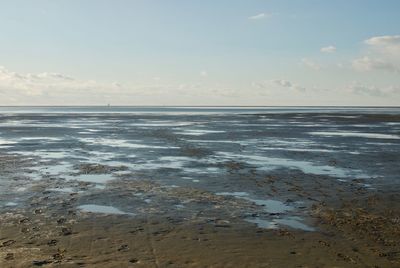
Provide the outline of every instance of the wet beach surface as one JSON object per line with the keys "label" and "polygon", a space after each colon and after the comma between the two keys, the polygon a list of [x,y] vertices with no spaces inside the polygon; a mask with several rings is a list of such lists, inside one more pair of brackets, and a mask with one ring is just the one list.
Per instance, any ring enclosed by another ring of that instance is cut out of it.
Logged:
{"label": "wet beach surface", "polygon": [[88,110],[57,110],[29,111],[3,110],[0,116],[0,267],[58,266],[63,267],[382,267],[400,267],[400,182],[400,109],[349,109],[251,110],[183,109],[152,111],[125,110],[109,111],[105,108]]}

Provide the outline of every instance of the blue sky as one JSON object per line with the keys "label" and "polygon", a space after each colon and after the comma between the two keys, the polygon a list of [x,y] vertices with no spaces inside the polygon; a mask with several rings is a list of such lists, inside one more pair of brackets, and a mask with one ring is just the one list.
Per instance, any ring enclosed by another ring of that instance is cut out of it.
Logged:
{"label": "blue sky", "polygon": [[2,1],[0,12],[0,99],[0,105],[102,105],[107,103],[125,105],[400,105],[400,1],[344,0],[231,1],[147,0],[140,1],[130,0],[65,0],[29,1]]}

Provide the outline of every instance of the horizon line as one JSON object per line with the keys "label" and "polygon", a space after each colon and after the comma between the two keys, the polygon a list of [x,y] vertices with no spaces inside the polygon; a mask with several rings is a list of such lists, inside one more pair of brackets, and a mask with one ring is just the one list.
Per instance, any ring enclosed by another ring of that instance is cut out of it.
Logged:
{"label": "horizon line", "polygon": [[153,107],[174,108],[209,108],[213,107],[224,108],[272,108],[287,107],[321,108],[352,108],[400,108],[400,106],[372,105],[264,105],[204,105],[110,105],[105,105],[0,105],[0,108],[23,107],[39,107],[37,108],[44,107],[105,107],[109,108],[116,107],[128,107],[149,108]]}

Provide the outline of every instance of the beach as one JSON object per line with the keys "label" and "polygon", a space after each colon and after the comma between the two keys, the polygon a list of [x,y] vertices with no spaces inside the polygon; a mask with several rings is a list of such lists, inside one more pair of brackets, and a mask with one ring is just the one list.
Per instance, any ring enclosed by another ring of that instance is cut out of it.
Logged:
{"label": "beach", "polygon": [[396,108],[182,108],[120,108],[116,107],[76,108],[2,108],[0,115],[0,267],[317,267],[400,267],[400,153],[400,110]]}

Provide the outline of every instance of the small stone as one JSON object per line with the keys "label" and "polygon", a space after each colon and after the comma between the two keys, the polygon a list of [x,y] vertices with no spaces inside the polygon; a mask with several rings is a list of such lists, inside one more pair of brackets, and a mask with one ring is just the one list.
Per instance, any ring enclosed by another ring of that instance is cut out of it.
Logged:
{"label": "small stone", "polygon": [[25,223],[29,221],[29,219],[27,218],[23,218],[25,219],[22,219],[18,222],[21,223]]}
{"label": "small stone", "polygon": [[13,244],[17,242],[14,240],[8,240],[2,243],[2,245],[3,247],[12,245]]}
{"label": "small stone", "polygon": [[53,255],[53,259],[56,260],[62,260],[64,258],[64,254],[60,253],[57,253]]}
{"label": "small stone", "polygon": [[270,216],[278,216],[282,213],[269,213]]}
{"label": "small stone", "polygon": [[53,246],[57,245],[58,241],[53,239],[49,241],[48,240],[47,245],[52,246]]}
{"label": "small stone", "polygon": [[22,233],[27,233],[31,230],[29,228],[25,227],[24,226],[21,230]]}
{"label": "small stone", "polygon": [[61,218],[57,220],[57,222],[58,224],[62,224],[66,222],[66,219],[65,218]]}
{"label": "small stone", "polygon": [[12,253],[7,253],[6,258],[5,256],[5,260],[9,261],[10,260],[14,260],[14,254]]}
{"label": "small stone", "polygon": [[51,263],[51,261],[47,260],[35,260],[31,263],[35,266],[41,266]]}
{"label": "small stone", "polygon": [[129,248],[129,246],[125,244],[123,245],[121,245],[118,249],[118,251],[127,251]]}
{"label": "small stone", "polygon": [[43,210],[41,209],[37,209],[33,212],[36,214],[42,214],[43,212]]}

